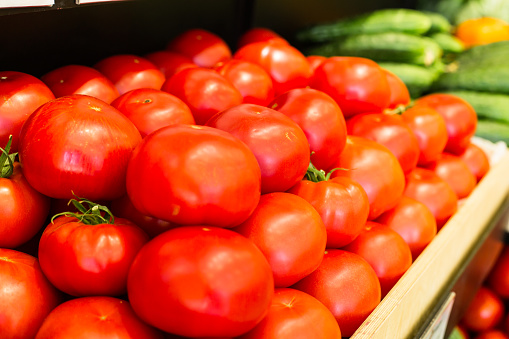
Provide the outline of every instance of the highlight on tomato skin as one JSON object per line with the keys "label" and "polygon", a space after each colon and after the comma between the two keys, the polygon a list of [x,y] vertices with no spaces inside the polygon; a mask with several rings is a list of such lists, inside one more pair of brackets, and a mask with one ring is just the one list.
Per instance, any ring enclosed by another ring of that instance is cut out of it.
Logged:
{"label": "highlight on tomato skin", "polygon": [[477,183],[486,175],[490,168],[490,164],[489,159],[486,153],[478,146],[470,142],[465,151],[460,156],[462,160],[466,163],[472,173],[476,177]]}

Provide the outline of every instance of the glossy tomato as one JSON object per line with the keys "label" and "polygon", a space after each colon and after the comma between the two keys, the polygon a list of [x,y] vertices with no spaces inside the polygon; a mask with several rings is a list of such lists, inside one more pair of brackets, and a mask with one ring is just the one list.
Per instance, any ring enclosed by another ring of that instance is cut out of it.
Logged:
{"label": "glossy tomato", "polygon": [[170,41],[167,47],[167,50],[184,55],[191,59],[193,63],[201,67],[210,68],[221,62],[228,61],[231,57],[231,51],[225,41],[215,34],[209,31],[201,29],[191,29],[184,32]]}
{"label": "glossy tomato", "polygon": [[143,56],[148,60],[158,67],[160,71],[164,74],[166,79],[170,78],[170,77],[181,70],[188,68],[194,68],[199,67],[193,63],[191,59],[181,54],[168,51],[156,51]]}
{"label": "glossy tomato", "polygon": [[343,336],[350,337],[379,303],[381,299],[380,283],[373,268],[358,254],[336,249],[326,251],[324,258],[318,269],[297,283],[293,287],[309,294],[319,300],[331,311],[339,325]]}
{"label": "glossy tomato", "polygon": [[367,112],[380,112],[388,106],[390,97],[390,88],[384,70],[375,62],[368,59],[356,57],[330,57],[316,68],[313,76],[310,81],[310,87],[320,90],[328,94],[336,101],[346,117],[350,117],[356,114]]}
{"label": "glossy tomato", "polygon": [[175,96],[163,91],[149,88],[143,88],[130,91],[125,93],[110,104],[124,114],[136,126],[142,137],[143,137],[160,128],[171,125],[178,124],[194,124],[195,122],[192,114],[188,106],[181,100]]}
{"label": "glossy tomato", "polygon": [[489,170],[490,168],[490,164],[489,159],[485,152],[478,146],[470,142],[465,151],[460,155],[461,159],[464,161],[476,178],[477,181],[480,181]]}
{"label": "glossy tomato", "polygon": [[89,96],[73,95],[56,99],[42,106],[27,119],[20,134],[20,147],[19,156],[26,179],[36,190],[50,197],[72,199],[74,195],[94,200],[109,200],[119,197],[125,193],[125,180],[127,165],[133,149],[141,140],[140,134],[133,123],[116,109],[100,100]]}
{"label": "glossy tomato", "polygon": [[504,316],[505,308],[501,299],[487,287],[481,286],[480,288],[474,296],[471,302],[465,312],[462,318],[461,323],[465,328],[471,331],[484,331],[495,328],[500,323]]}
{"label": "glossy tomato", "polygon": [[18,152],[19,137],[20,131],[23,124],[30,114],[31,114],[41,105],[55,98],[54,94],[51,91],[42,81],[28,74],[19,72],[9,71],[0,72],[0,94],[2,98],[0,105],[0,147],[4,147],[7,143],[11,134],[13,138],[11,149],[12,152]]}
{"label": "glossy tomato", "polygon": [[310,157],[309,144],[304,133],[297,123],[283,114],[269,108],[252,104],[242,104],[223,111],[213,117],[208,121],[206,125],[228,132],[246,144],[255,156],[261,169],[261,194],[287,190],[303,178],[309,165]]}
{"label": "glossy tomato", "polygon": [[162,333],[141,321],[136,315],[127,301],[115,298],[102,296],[94,296],[74,299],[64,302],[53,310],[44,321],[35,338],[38,339],[51,339],[80,338],[87,337],[99,339],[115,338],[122,339],[160,339],[164,338]]}
{"label": "glossy tomato", "polygon": [[506,245],[498,258],[487,279],[488,285],[497,295],[504,299],[509,299],[509,247]]}
{"label": "glossy tomato", "polygon": [[314,75],[315,70],[326,60],[327,60],[327,57],[315,55],[311,55],[306,57],[307,60],[310,65],[311,69]]}
{"label": "glossy tomato", "polygon": [[254,155],[243,142],[226,132],[206,126],[184,125],[176,125],[163,128],[147,136],[135,150],[129,164],[127,174],[127,192],[133,204],[141,213],[179,224],[205,224],[226,227],[233,227],[245,221],[256,207],[260,198],[261,175],[259,166]]}
{"label": "glossy tomato", "polygon": [[311,152],[311,161],[316,168],[325,169],[329,168],[342,151],[346,143],[346,129],[345,120],[341,110],[334,100],[325,93],[309,88],[303,89],[293,89],[277,97],[269,106],[273,109],[284,114],[289,117],[299,125],[304,132],[309,143]]}
{"label": "glossy tomato", "polygon": [[405,107],[409,105],[411,101],[409,91],[405,83],[395,74],[391,72],[386,69],[383,69],[386,75],[387,79],[390,89],[390,96],[389,105],[386,107],[389,109],[395,109],[399,107]]}
{"label": "glossy tomato", "polygon": [[172,77],[166,81],[162,87],[162,90],[176,96],[186,103],[191,110],[197,124],[204,125],[212,116],[220,111],[224,110],[242,103],[243,99],[242,94],[235,88],[231,82],[213,70],[202,68],[188,68],[177,73]]}
{"label": "glossy tomato", "polygon": [[90,67],[79,65],[67,65],[53,70],[41,77],[41,80],[49,87],[56,97],[60,97],[75,94],[79,94],[88,95],[102,100],[109,104],[119,96],[119,92],[113,83],[104,75],[95,69]]}
{"label": "glossy tomato", "polygon": [[276,288],[268,314],[265,317],[255,328],[245,334],[237,338],[240,339],[287,339],[306,338],[337,339],[341,338],[341,332],[337,322],[332,314],[320,301],[308,294],[298,290],[287,288]]}
{"label": "glossy tomato", "polygon": [[509,336],[505,333],[499,330],[494,329],[492,330],[484,331],[479,333],[474,337],[472,338],[475,339],[509,339]]}
{"label": "glossy tomato", "polygon": [[0,325],[2,338],[33,338],[45,318],[61,301],[61,295],[50,283],[43,274],[36,258],[27,254],[13,250],[0,248]]}
{"label": "glossy tomato", "polygon": [[136,55],[123,54],[119,55],[113,55],[99,61],[94,67],[112,81],[115,86],[121,95],[131,90],[142,88],[147,88],[160,89],[165,80],[165,76],[153,63],[146,59]]}
{"label": "glossy tomato", "polygon": [[238,336],[248,331],[261,321],[268,311],[274,291],[274,282],[270,266],[260,250],[255,246],[253,242],[233,231],[214,227],[187,226],[168,231],[149,241],[138,254],[130,269],[128,280],[128,296],[135,312],[148,323],[165,331],[179,335],[194,337]]}
{"label": "glossy tomato", "polygon": [[322,219],[313,206],[301,197],[289,193],[277,192],[268,194],[262,196],[258,205],[251,216],[243,223],[233,230],[252,240],[267,258],[272,270],[276,287],[287,287],[295,283],[315,270],[323,259],[327,235]]}
{"label": "glossy tomato", "polygon": [[261,42],[265,42],[275,40],[280,41],[278,42],[289,43],[285,39],[271,29],[260,27],[255,27],[250,29],[243,33],[239,39],[237,46],[239,48],[251,43]]}

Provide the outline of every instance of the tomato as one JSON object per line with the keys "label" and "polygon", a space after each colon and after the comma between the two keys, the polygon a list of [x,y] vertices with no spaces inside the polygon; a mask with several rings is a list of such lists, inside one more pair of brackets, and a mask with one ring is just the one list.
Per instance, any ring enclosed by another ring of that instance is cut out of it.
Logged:
{"label": "tomato", "polygon": [[127,165],[133,149],[140,142],[141,137],[134,124],[117,110],[100,100],[89,96],[73,95],[56,99],[43,105],[28,118],[20,134],[20,146],[19,155],[23,173],[30,185],[40,192],[50,197],[70,199],[74,197],[73,193],[77,196],[95,200],[110,200],[125,194],[125,180]]}
{"label": "tomato", "polygon": [[439,159],[424,167],[435,172],[436,174],[447,182],[455,192],[459,199],[465,198],[472,192],[476,185],[477,179],[472,173],[467,165],[460,157],[446,153],[442,153]]}
{"label": "tomato", "polygon": [[388,106],[390,97],[390,89],[386,74],[380,66],[375,62],[368,59],[357,57],[330,57],[316,68],[313,76],[310,81],[310,87],[320,90],[331,96],[338,104],[346,118],[350,117],[356,114],[367,112],[380,112]]}
{"label": "tomato", "polygon": [[248,331],[261,321],[268,311],[274,291],[274,281],[270,266],[260,250],[250,240],[231,230],[212,227],[188,226],[170,230],[149,241],[138,254],[130,269],[128,280],[128,297],[136,313],[148,323],[165,331],[179,335],[194,337],[214,336],[237,336]]}
{"label": "tomato", "polygon": [[366,192],[369,199],[369,214],[368,219],[373,220],[389,209],[395,207],[403,193],[405,186],[405,178],[401,167],[395,156],[384,146],[365,138],[354,136],[348,136],[345,148],[330,169],[335,168],[341,168],[346,170],[338,170],[332,173],[332,177],[349,177],[359,183]]}
{"label": "tomato", "polygon": [[259,65],[271,76],[273,83],[276,96],[295,88],[303,88],[307,86],[312,73],[310,66],[305,57],[300,51],[286,43],[277,40],[270,41],[251,43],[237,50],[233,56],[234,59],[242,60],[252,62]]}
{"label": "tomato", "polygon": [[323,259],[327,235],[322,219],[313,206],[301,197],[289,193],[277,192],[262,195],[259,204],[251,216],[243,223],[232,230],[237,232],[252,240],[267,258],[272,270],[276,287],[287,287],[295,283],[315,270]]}
{"label": "tomato", "polygon": [[342,336],[350,337],[355,331],[381,301],[380,283],[373,268],[358,254],[336,249],[326,251],[324,258],[318,269],[294,285],[293,288],[306,292],[320,301],[331,311],[339,325]]}
{"label": "tomato", "polygon": [[224,227],[232,227],[238,225],[247,219],[259,203],[261,179],[260,169],[254,155],[244,143],[227,132],[205,126],[185,125],[176,125],[162,128],[146,137],[135,150],[128,165],[127,176],[127,192],[135,208],[144,214],[179,224],[205,224]]}
{"label": "tomato", "polygon": [[380,282],[382,298],[387,294],[408,269],[412,263],[412,255],[409,247],[402,237],[398,233],[387,226],[379,223],[368,221],[363,230],[355,240],[341,249],[360,255],[367,261],[375,271]]}
{"label": "tomato", "polygon": [[237,46],[239,49],[248,44],[252,43],[261,42],[265,42],[275,40],[282,43],[289,43],[285,39],[271,29],[260,27],[255,27],[250,29],[243,33],[239,39]]}
{"label": "tomato", "polygon": [[447,152],[458,155],[464,152],[470,143],[470,139],[475,133],[477,122],[477,116],[473,107],[465,100],[455,95],[449,94],[433,93],[417,99],[417,105],[425,105],[434,109],[444,118],[446,124],[448,139],[445,149]]}
{"label": "tomato", "polygon": [[504,299],[509,299],[509,247],[506,245],[498,258],[487,279],[488,285],[497,295]]}
{"label": "tomato", "polygon": [[257,105],[267,106],[274,97],[274,90],[272,80],[267,72],[258,65],[247,61],[239,60],[230,60],[223,63],[218,64],[216,71],[232,83],[240,92],[243,98],[243,103],[259,104]]}
{"label": "tomato", "polygon": [[160,89],[165,80],[165,76],[153,63],[146,59],[136,55],[122,54],[106,57],[94,65],[94,68],[102,73],[111,80],[121,95],[131,90],[142,88],[147,88]]}
{"label": "tomato", "polygon": [[195,122],[192,114],[188,106],[181,100],[175,96],[160,90],[145,88],[130,91],[125,93],[110,104],[124,114],[136,126],[142,137],[143,137],[160,128],[171,125],[178,124],[194,124]]}
{"label": "tomato", "polygon": [[479,45],[483,45],[501,41],[509,40],[509,24],[505,21],[499,18],[485,16],[481,17],[473,18],[465,20],[457,25],[454,35],[463,42],[467,48]]}
{"label": "tomato", "polygon": [[414,261],[429,243],[433,240],[437,232],[437,224],[434,216],[427,206],[420,202],[407,196],[403,196],[398,204],[392,209],[382,214],[376,221],[386,225],[399,234],[409,246],[412,255]]}
{"label": "tomato", "polygon": [[60,303],[61,297],[60,293],[52,286],[43,274],[36,258],[27,254],[13,250],[0,248],[0,325],[2,338],[22,339],[27,338],[33,338],[41,325],[44,319],[50,312],[54,308]]}
{"label": "tomato", "polygon": [[424,165],[436,160],[439,158],[441,153],[443,152],[448,139],[447,134],[447,129],[445,121],[437,111],[430,107],[419,105],[415,105],[405,111],[402,115],[403,120],[410,128],[414,133],[418,141],[420,152],[418,161],[418,165]]}
{"label": "tomato", "polygon": [[43,104],[55,98],[54,94],[51,91],[42,81],[28,74],[11,71],[2,71],[0,74],[0,94],[3,100],[0,104],[0,147],[4,147],[7,143],[11,134],[13,138],[11,149],[12,152],[18,152],[19,137],[20,131],[23,124],[30,114]]}
{"label": "tomato", "polygon": [[477,182],[480,181],[489,170],[490,168],[490,164],[489,159],[484,151],[478,146],[470,142],[465,151],[460,155],[461,159],[464,161],[476,178]]}
{"label": "tomato", "polygon": [[105,76],[94,68],[80,65],[67,65],[53,70],[41,77],[41,80],[49,87],[56,97],[60,97],[75,94],[89,95],[104,101],[110,103],[119,96],[119,92],[113,83]]}
{"label": "tomato", "polygon": [[320,66],[326,59],[327,61],[327,57],[316,55],[311,55],[306,57],[307,60],[310,65],[313,75],[317,67]]}
{"label": "tomato", "polygon": [[190,29],[171,40],[168,44],[166,49],[169,51],[181,54],[190,58],[192,62],[201,67],[210,68],[221,62],[228,61],[231,57],[231,52],[226,42],[214,33],[201,29]]}
{"label": "tomato", "polygon": [[493,328],[499,324],[504,316],[505,309],[503,303],[500,298],[487,287],[481,286],[480,288],[474,296],[471,302],[465,312],[462,318],[461,323],[465,328],[471,331],[485,331]]}
{"label": "tomato", "polygon": [[242,103],[243,99],[242,94],[235,88],[231,82],[213,70],[202,68],[188,68],[177,73],[165,82],[162,87],[162,90],[176,96],[186,103],[191,110],[197,124],[204,125],[212,116],[220,111],[224,110]]}
{"label": "tomato", "polygon": [[489,331],[484,331],[479,333],[478,335],[473,338],[475,339],[509,339],[509,336],[503,332],[499,330],[487,330]]}
{"label": "tomato", "polygon": [[228,132],[246,144],[255,156],[261,169],[261,194],[287,190],[301,180],[307,171],[310,159],[310,153],[309,144],[303,131],[293,120],[283,114],[269,108],[252,104],[242,104],[223,111],[213,117],[208,121],[206,125]]}
{"label": "tomato", "polygon": [[237,338],[240,339],[284,339],[307,338],[334,339],[341,338],[341,332],[337,323],[331,312],[320,302],[315,298],[306,293],[298,290],[287,288],[278,288],[275,291],[268,314],[255,328],[245,334]]}
{"label": "tomato", "polygon": [[293,89],[277,97],[269,106],[273,109],[282,113],[289,117],[299,125],[304,132],[309,143],[311,152],[311,161],[316,168],[323,169],[329,168],[342,151],[346,143],[346,129],[345,120],[341,110],[334,100],[324,93],[310,88],[303,89]]}
{"label": "tomato", "polygon": [[183,55],[176,53],[168,51],[156,51],[143,56],[148,60],[158,67],[160,71],[164,74],[166,79],[170,78],[170,77],[181,70],[188,68],[194,68],[198,67],[191,59]]}
{"label": "tomato", "polygon": [[37,333],[35,339],[49,339],[82,338],[86,337],[100,339],[114,338],[123,339],[135,339],[139,338],[150,339],[160,339],[164,338],[162,333],[142,322],[136,315],[127,301],[115,298],[102,296],[92,296],[70,300],[63,303],[54,309],[48,316]]}
{"label": "tomato", "polygon": [[376,113],[368,113],[364,114],[359,114],[351,118],[347,122],[348,135],[354,135],[363,137],[376,142],[388,148],[396,157],[401,166],[404,173],[406,174],[416,167],[420,152],[418,140],[413,132],[403,120],[400,115]]}
{"label": "tomato", "polygon": [[409,91],[405,83],[397,75],[386,69],[383,69],[386,75],[387,79],[390,89],[390,96],[389,105],[386,107],[389,109],[395,109],[402,106],[405,107],[409,105],[411,101]]}
{"label": "tomato", "polygon": [[437,229],[439,230],[457,210],[458,199],[456,194],[450,185],[431,170],[420,168],[416,168],[406,176],[407,181],[404,193],[404,195],[414,199],[426,205],[434,216],[437,224]]}
{"label": "tomato", "polygon": [[338,177],[333,179],[317,182],[302,180],[287,192],[298,195],[308,201],[317,211],[320,215],[325,225],[327,236],[327,248],[338,248],[346,245],[355,239],[361,232],[366,222],[369,212],[369,201],[366,193],[360,184],[348,177]]}

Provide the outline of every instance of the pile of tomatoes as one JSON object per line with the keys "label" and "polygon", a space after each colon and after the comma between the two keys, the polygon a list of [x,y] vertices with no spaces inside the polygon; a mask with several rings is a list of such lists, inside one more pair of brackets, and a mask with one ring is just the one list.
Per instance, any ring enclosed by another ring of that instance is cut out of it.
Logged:
{"label": "pile of tomatoes", "polygon": [[2,338],[65,338],[114,336],[118,338],[336,338],[351,336],[421,253],[490,167],[484,151],[469,142],[476,128],[477,117],[470,104],[452,95],[432,94],[412,102],[402,81],[370,60],[356,57],[306,57],[273,31],[257,28],[244,33],[234,54],[220,37],[200,29],[188,30],[170,42],[166,49],[143,56],[113,55],[92,66],[68,65],[51,71],[39,79],[21,72],[0,72],[0,144],[7,145],[0,160],[0,331]]}

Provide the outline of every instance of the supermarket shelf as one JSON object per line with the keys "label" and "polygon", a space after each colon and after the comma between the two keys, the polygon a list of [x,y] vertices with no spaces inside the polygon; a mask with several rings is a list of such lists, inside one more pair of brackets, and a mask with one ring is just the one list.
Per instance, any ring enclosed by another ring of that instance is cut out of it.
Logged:
{"label": "supermarket shelf", "polygon": [[11,15],[16,14],[29,13],[58,10],[94,5],[103,4],[109,4],[121,1],[123,2],[128,1],[135,1],[133,0],[64,0],[60,0],[48,1],[44,3],[53,3],[53,5],[39,5],[40,2],[36,1],[31,1],[27,0],[23,1],[23,7],[19,6],[19,1],[13,0],[4,0],[0,1],[0,5],[2,5],[0,9],[0,16]]}

